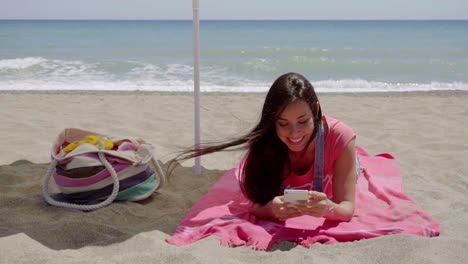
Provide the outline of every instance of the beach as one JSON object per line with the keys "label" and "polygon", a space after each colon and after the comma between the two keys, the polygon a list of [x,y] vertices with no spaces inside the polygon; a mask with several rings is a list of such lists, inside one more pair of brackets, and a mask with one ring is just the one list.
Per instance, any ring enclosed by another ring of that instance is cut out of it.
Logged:
{"label": "beach", "polygon": [[[286,241],[276,245],[269,251],[256,251],[248,247],[233,248],[219,245],[219,238],[211,236],[187,246],[178,247],[165,242],[191,207],[202,197],[225,171],[235,166],[242,156],[243,152],[224,152],[202,157],[203,173],[199,176],[195,175],[192,160],[175,169],[164,188],[142,203],[120,202],[92,212],[58,208],[47,205],[42,199],[41,180],[48,167],[52,143],[61,130],[68,127],[74,127],[109,135],[140,137],[153,144],[156,150],[156,158],[166,165],[183,148],[192,146],[194,141],[193,98],[191,93],[147,92],[39,91],[34,92],[2,91],[0,95],[0,146],[0,263],[254,263],[464,263],[468,257],[468,203],[466,199],[468,184],[466,159],[468,155],[468,95],[467,91],[382,93],[318,93],[323,113],[336,118],[351,126],[357,134],[356,143],[371,154],[391,153],[398,162],[406,194],[414,198],[421,209],[430,213],[441,225],[441,236],[430,238],[407,235],[392,235],[371,239],[332,245],[315,244],[308,249]],[[201,98],[201,137],[203,142],[218,142],[247,132],[258,120],[265,93],[202,93]],[[57,190],[51,182],[50,190]]]}

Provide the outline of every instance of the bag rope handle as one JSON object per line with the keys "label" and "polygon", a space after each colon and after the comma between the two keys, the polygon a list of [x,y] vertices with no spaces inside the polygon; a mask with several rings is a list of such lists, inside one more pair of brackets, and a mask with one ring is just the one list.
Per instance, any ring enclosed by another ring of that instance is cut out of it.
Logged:
{"label": "bag rope handle", "polygon": [[104,148],[104,142],[101,140],[99,144],[99,148],[98,157],[101,162],[110,173],[113,180],[113,189],[111,195],[105,200],[97,204],[89,205],[83,205],[64,202],[58,201],[51,197],[50,193],[48,191],[48,184],[51,177],[55,168],[58,163],[54,157],[44,178],[43,177],[42,187],[43,197],[47,203],[54,206],[72,209],[77,209],[86,211],[90,211],[98,209],[106,206],[110,204],[114,201],[118,194],[119,190],[119,180],[117,174],[115,170],[105,157],[104,153],[102,151]]}
{"label": "bag rope handle", "polygon": [[[146,146],[148,145],[142,145],[139,147],[144,148],[151,153],[151,159],[149,160],[153,165],[153,167],[158,171],[155,171],[155,176],[159,182],[159,183],[156,189],[154,190],[156,191],[160,189],[165,185],[166,181],[167,181],[166,176],[163,170],[157,161],[156,162],[154,150],[152,148],[150,149]],[[131,142],[137,144],[141,144],[137,141],[134,141],[132,140]]]}
{"label": "bag rope handle", "polygon": [[164,172],[162,168],[160,167],[159,163],[155,160],[154,155],[153,156],[151,159],[152,162],[154,167],[157,169],[156,177],[159,179],[159,184],[155,190],[156,191],[160,189],[165,185],[166,181],[166,177]]}

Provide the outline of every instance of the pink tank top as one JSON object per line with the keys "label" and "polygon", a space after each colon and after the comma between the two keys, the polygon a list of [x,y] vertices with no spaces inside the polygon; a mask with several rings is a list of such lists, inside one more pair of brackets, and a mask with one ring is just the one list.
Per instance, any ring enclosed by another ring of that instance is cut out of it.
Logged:
{"label": "pink tank top", "polygon": [[[343,150],[351,140],[355,139],[356,135],[354,131],[347,125],[333,118],[326,116],[322,117],[323,122],[327,124],[328,127],[328,131],[325,136],[324,168],[323,185],[323,191],[329,199],[333,197],[333,186],[334,166],[335,162],[340,156]],[[313,189],[314,168],[314,164],[311,164],[310,168],[304,175],[297,175],[293,172],[291,172],[282,185],[286,188],[297,189],[304,189],[309,190]]]}

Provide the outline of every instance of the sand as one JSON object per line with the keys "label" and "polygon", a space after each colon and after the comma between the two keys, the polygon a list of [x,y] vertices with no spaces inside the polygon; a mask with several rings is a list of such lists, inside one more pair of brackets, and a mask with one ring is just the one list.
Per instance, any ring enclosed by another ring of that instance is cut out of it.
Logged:
{"label": "sand", "polygon": [[[183,164],[174,171],[167,186],[144,203],[116,203],[93,212],[85,212],[48,206],[42,199],[40,182],[48,166],[51,145],[60,131],[67,127],[75,127],[112,135],[124,135],[140,137],[156,146],[157,158],[166,164],[180,149],[193,145],[193,99],[191,94],[148,92],[0,92],[0,263],[242,263],[465,263],[468,258],[468,203],[466,197],[468,190],[468,92],[431,92],[355,94],[319,94],[324,113],[351,125],[358,135],[357,144],[372,154],[387,152],[395,156],[399,163],[406,193],[413,197],[421,208],[440,221],[442,228],[440,237],[428,238],[405,235],[396,235],[333,245],[314,244],[310,249],[286,242],[276,245],[269,251],[256,251],[246,247],[231,248],[219,245],[217,237],[210,237],[187,246],[177,247],[165,242],[194,203],[204,195],[224,171],[236,165],[242,152],[225,152],[202,157],[203,175],[195,176],[192,160]],[[247,132],[258,119],[264,96],[260,94],[203,94],[201,99],[202,141],[218,141]]]}

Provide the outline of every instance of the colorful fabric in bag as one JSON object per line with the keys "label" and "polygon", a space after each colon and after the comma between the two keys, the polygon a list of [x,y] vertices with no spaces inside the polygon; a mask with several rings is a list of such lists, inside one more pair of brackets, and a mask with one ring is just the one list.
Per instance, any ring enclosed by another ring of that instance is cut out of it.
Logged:
{"label": "colorful fabric in bag", "polygon": [[[152,145],[140,139],[108,137],[97,133],[73,128],[66,128],[58,137],[51,151],[52,161],[48,171],[43,180],[43,196],[47,203],[55,206],[85,210],[94,210],[108,205],[115,200],[128,201],[137,201],[145,199],[152,195],[155,191],[161,188],[165,181],[165,175],[161,168],[154,158],[154,149]],[[54,199],[50,194],[48,190],[49,179],[53,178],[60,192]]]}

